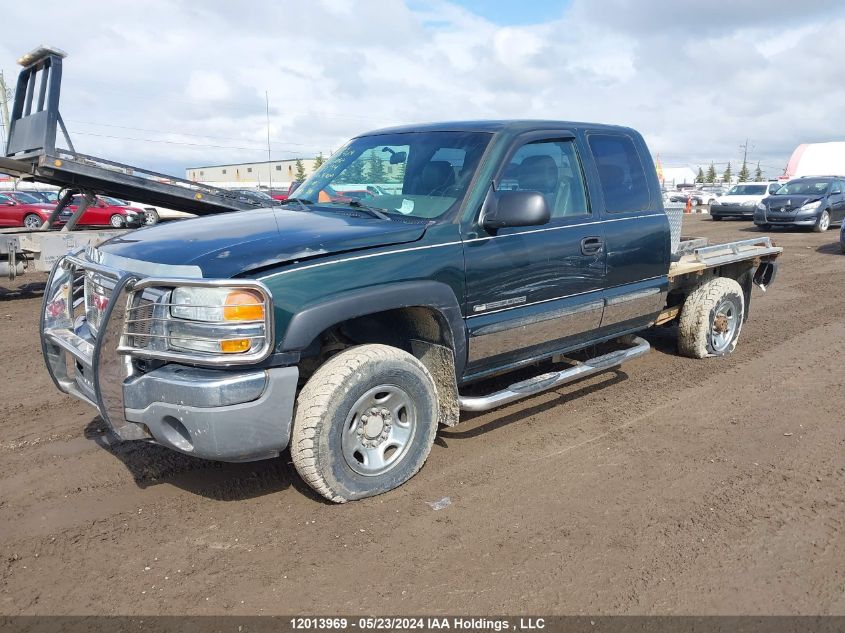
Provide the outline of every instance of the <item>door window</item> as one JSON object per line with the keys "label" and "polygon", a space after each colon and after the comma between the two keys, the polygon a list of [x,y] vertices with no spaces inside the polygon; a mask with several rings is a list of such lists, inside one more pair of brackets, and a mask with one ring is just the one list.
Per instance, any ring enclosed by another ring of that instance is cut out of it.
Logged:
{"label": "door window", "polygon": [[498,190],[537,191],[545,197],[553,218],[590,215],[590,211],[581,167],[573,141],[565,140],[543,140],[524,145],[516,151],[502,174],[498,184]]}
{"label": "door window", "polygon": [[650,203],[650,195],[645,170],[636,148],[631,138],[620,134],[592,134],[587,137],[589,145],[595,159],[607,212],[612,213],[631,212],[647,209]]}

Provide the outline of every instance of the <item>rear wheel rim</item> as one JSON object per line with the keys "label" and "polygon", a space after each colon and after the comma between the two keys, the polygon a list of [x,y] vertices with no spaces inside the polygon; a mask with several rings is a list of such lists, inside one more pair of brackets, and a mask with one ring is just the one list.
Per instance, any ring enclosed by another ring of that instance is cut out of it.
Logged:
{"label": "rear wheel rim", "polygon": [[369,390],[355,402],[344,423],[341,440],[343,456],[348,466],[358,474],[366,476],[378,476],[390,471],[400,464],[408,454],[416,432],[417,422],[417,412],[411,397],[401,388],[395,385],[380,385]]}
{"label": "rear wheel rim", "polygon": [[715,352],[722,352],[728,349],[734,339],[739,323],[740,313],[739,308],[733,298],[724,298],[719,304],[715,310],[713,319],[711,325],[711,344]]}
{"label": "rear wheel rim", "polygon": [[40,219],[36,216],[29,215],[24,219],[24,223],[25,227],[30,228],[40,228],[42,223]]}

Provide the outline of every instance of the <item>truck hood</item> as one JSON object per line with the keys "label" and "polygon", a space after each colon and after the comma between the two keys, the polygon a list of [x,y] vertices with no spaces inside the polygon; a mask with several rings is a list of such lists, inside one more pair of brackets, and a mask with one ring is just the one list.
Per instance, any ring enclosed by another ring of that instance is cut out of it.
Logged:
{"label": "truck hood", "polygon": [[150,264],[199,266],[204,277],[229,278],[253,270],[294,261],[350,251],[415,241],[423,235],[426,225],[379,219],[335,210],[331,211],[313,207],[307,211],[269,208],[227,213],[143,228],[111,239],[97,248],[101,252]]}

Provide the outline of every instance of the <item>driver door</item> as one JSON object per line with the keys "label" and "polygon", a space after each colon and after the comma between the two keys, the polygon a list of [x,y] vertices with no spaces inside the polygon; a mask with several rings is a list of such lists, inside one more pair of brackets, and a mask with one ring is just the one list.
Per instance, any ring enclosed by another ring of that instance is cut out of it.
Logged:
{"label": "driver door", "polygon": [[466,310],[469,339],[466,378],[483,376],[576,343],[600,326],[603,309],[602,295],[605,267],[604,231],[591,209],[577,145],[573,136],[528,139],[515,145],[496,179],[497,188],[540,192],[546,199],[551,211],[550,223],[540,226],[504,228],[492,233],[479,226],[477,216],[465,234],[464,245],[466,272]]}
{"label": "driver door", "polygon": [[829,203],[831,211],[831,223],[841,223],[845,218],[845,183],[840,180],[835,180],[831,186],[831,191],[829,197]]}

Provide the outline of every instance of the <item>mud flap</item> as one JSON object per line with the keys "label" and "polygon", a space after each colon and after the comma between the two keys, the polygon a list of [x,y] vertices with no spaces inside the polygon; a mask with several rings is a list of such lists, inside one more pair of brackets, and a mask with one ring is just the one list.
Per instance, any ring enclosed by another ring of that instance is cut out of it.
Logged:
{"label": "mud flap", "polygon": [[768,286],[769,286],[774,282],[778,268],[778,263],[774,261],[769,262],[762,262],[758,267],[753,278],[753,283],[759,287],[765,292]]}
{"label": "mud flap", "polygon": [[439,423],[451,427],[459,423],[460,413],[453,351],[448,347],[420,340],[411,340],[412,354],[419,359],[428,370],[435,382],[437,389],[439,416]]}

